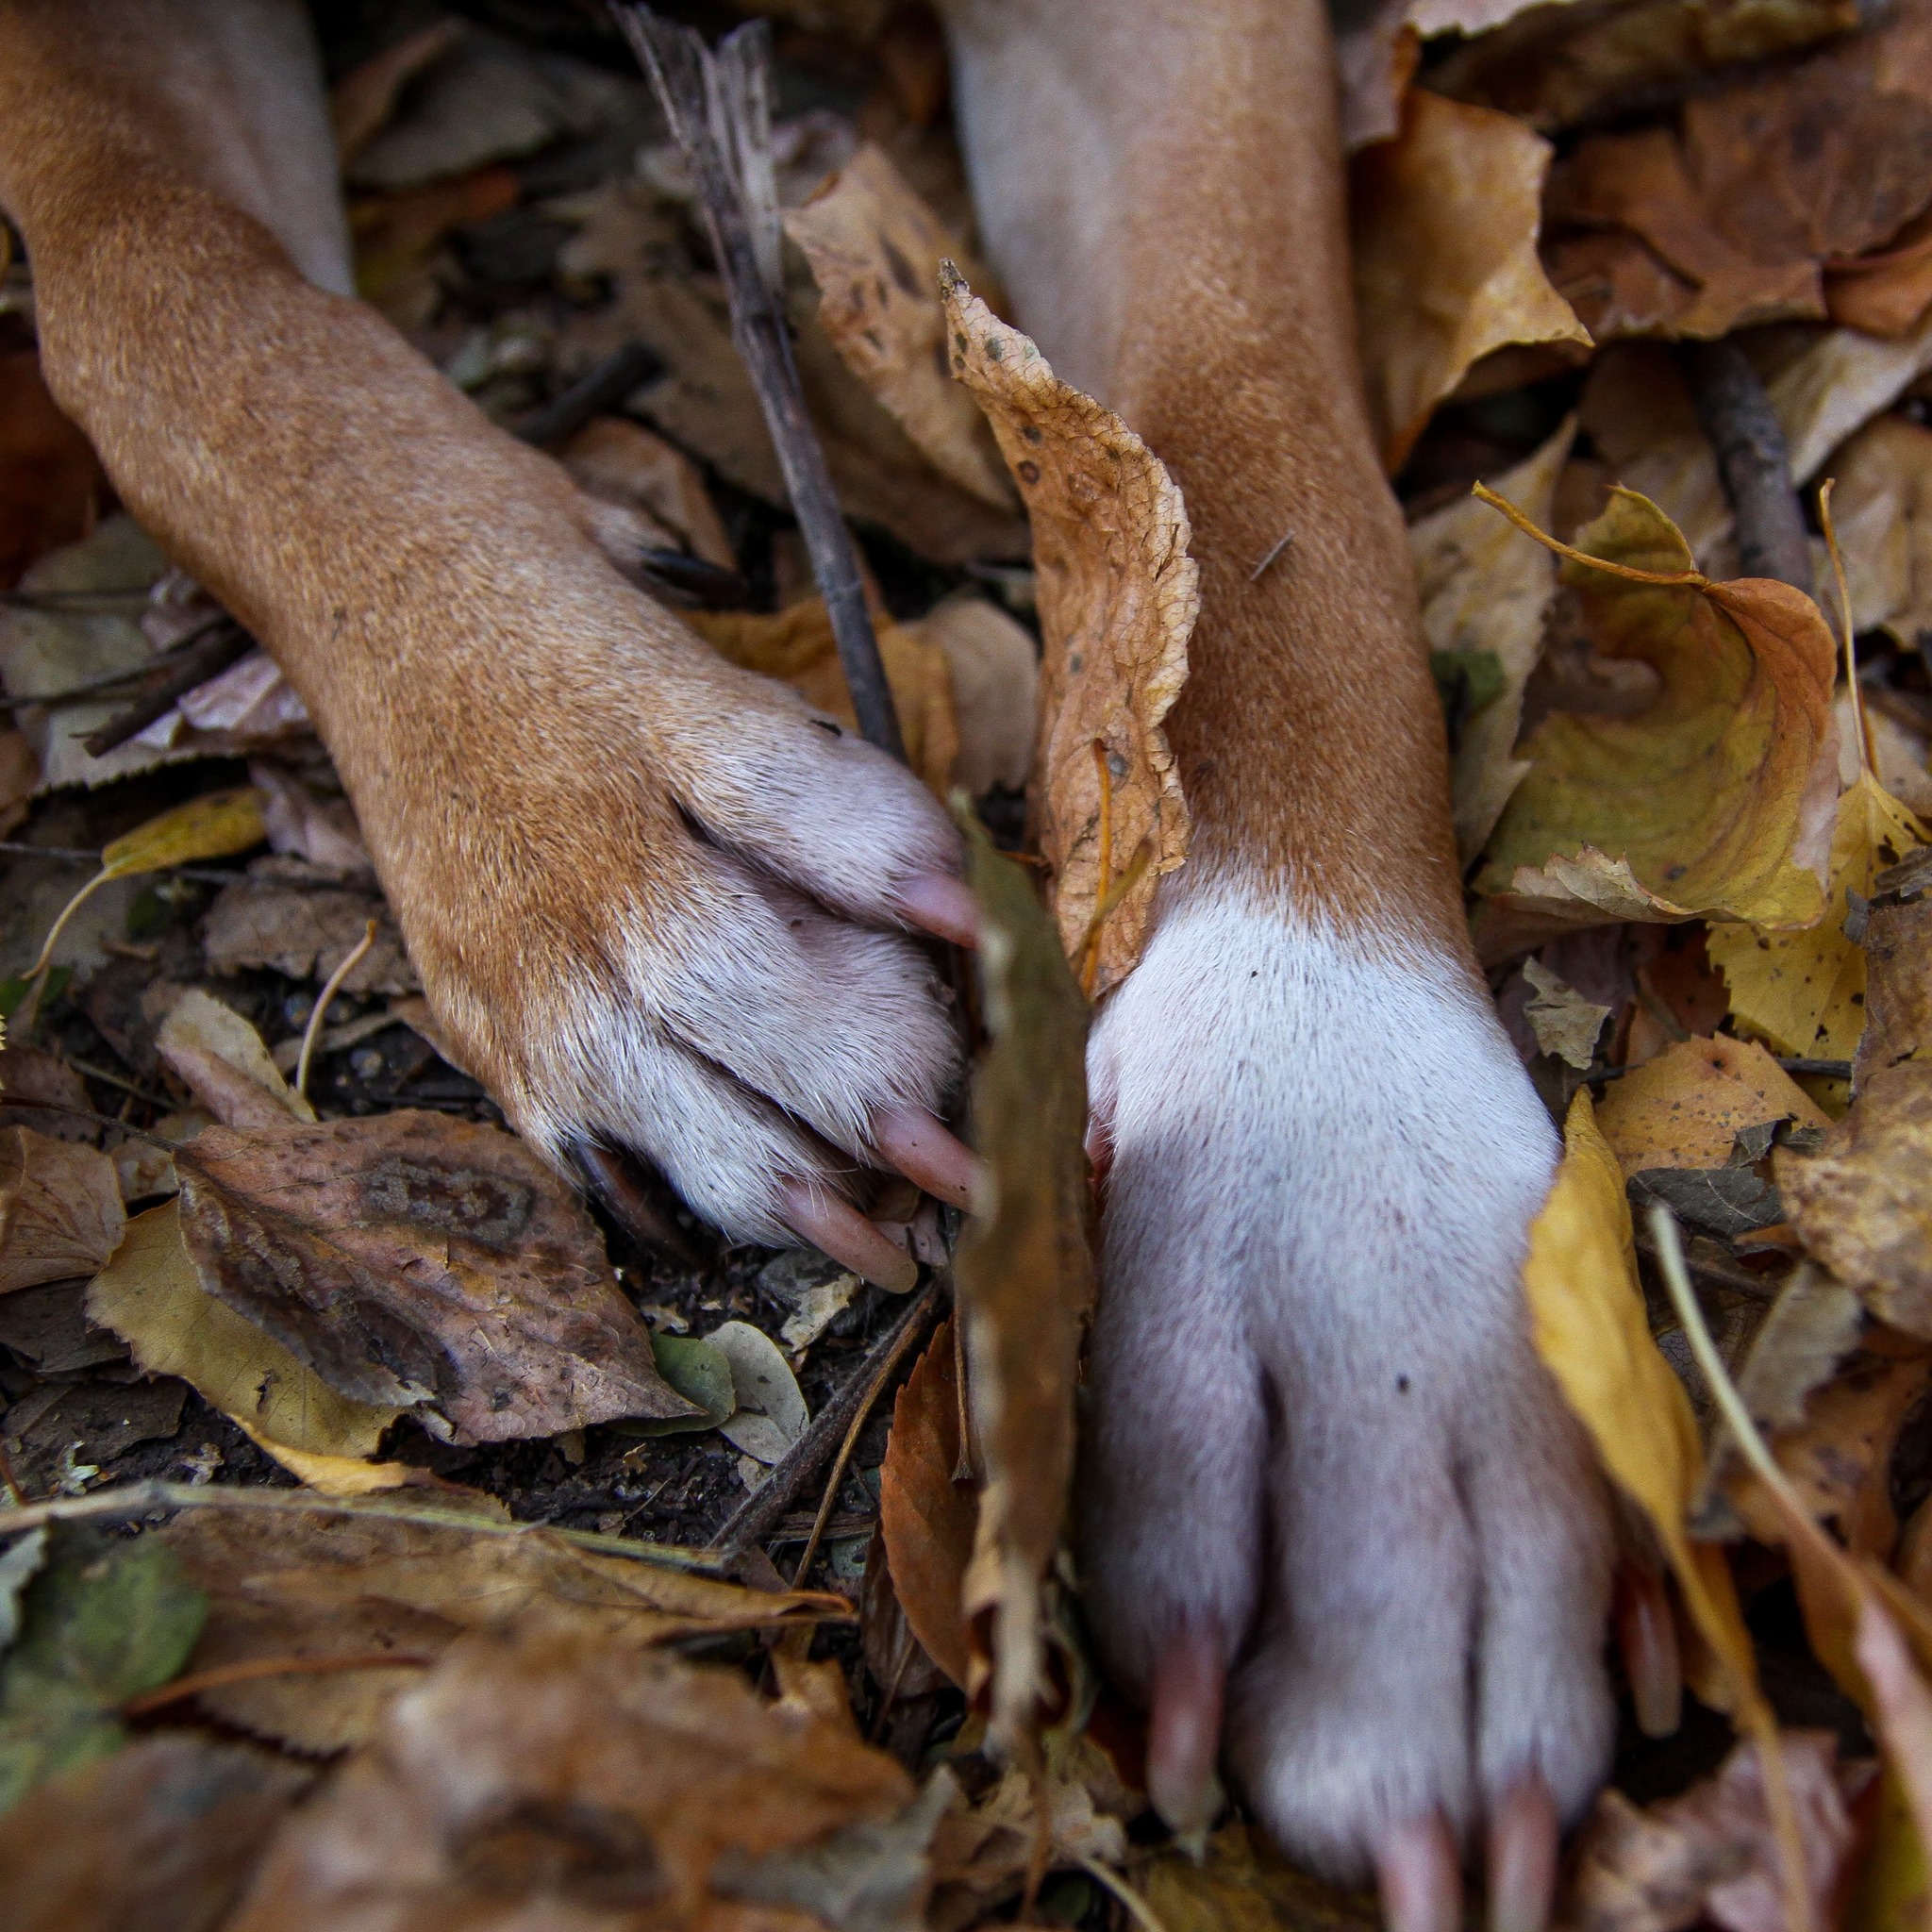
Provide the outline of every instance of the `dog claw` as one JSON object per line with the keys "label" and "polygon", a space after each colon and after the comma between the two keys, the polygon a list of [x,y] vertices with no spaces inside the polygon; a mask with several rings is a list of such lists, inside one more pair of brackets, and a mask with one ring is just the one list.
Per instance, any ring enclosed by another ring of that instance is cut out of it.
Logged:
{"label": "dog claw", "polygon": [[870,1122],[874,1147],[885,1162],[937,1198],[962,1209],[971,1209],[977,1165],[974,1156],[930,1113],[917,1107],[882,1110]]}
{"label": "dog claw", "polygon": [[1619,1578],[1615,1616],[1619,1644],[1629,1683],[1638,1727],[1647,1738],[1659,1739],[1675,1734],[1681,1721],[1682,1674],[1675,1622],[1660,1578],[1649,1570],[1627,1564]]}
{"label": "dog claw", "polygon": [[1543,1932],[1549,1922],[1556,1883],[1560,1823],[1555,1800],[1541,1774],[1531,1770],[1512,1786],[1493,1811],[1489,1833],[1489,1932]]}
{"label": "dog claw", "polygon": [[853,1207],[832,1195],[815,1192],[803,1182],[789,1180],[779,1183],[777,1218],[799,1238],[880,1288],[894,1293],[907,1293],[917,1284],[918,1267],[910,1255],[896,1246]]}
{"label": "dog claw", "polygon": [[1216,1804],[1215,1766],[1219,1746],[1225,1672],[1220,1645],[1209,1631],[1187,1628],[1171,1643],[1156,1667],[1151,1687],[1147,1752],[1147,1790],[1155,1810],[1185,1846],[1197,1851],[1203,1844]]}
{"label": "dog claw", "polygon": [[971,948],[977,945],[979,924],[978,905],[970,888],[961,880],[945,874],[929,874],[903,880],[891,890],[891,902],[894,909],[909,924],[959,945]]}
{"label": "dog claw", "polygon": [[1388,1834],[1375,1858],[1384,1917],[1391,1932],[1458,1932],[1461,1914],[1461,1876],[1457,1850],[1445,1821],[1437,1813],[1397,1826]]}

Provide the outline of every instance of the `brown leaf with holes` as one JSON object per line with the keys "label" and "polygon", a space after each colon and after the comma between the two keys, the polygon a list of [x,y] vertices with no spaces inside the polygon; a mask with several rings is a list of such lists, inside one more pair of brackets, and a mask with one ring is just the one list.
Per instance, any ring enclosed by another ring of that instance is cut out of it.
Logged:
{"label": "brown leaf with holes", "polygon": [[1779,1148],[1774,1158],[1775,1178],[1791,1222],[1808,1251],[1859,1295],[1871,1312],[1913,1335],[1932,1341],[1932,1061],[1912,1059],[1874,1074],[1844,1118],[1830,1128],[1815,1157]]}
{"label": "brown leaf with holes", "polygon": [[292,1932],[350,1922],[372,1932],[429,1925],[659,1925],[686,1932],[769,1932],[846,1923],[851,1900],[861,1897],[880,1925],[917,1924],[926,1887],[925,1850],[937,1808],[895,1762],[795,1699],[766,1705],[740,1672],[591,1641],[467,1640],[386,1710],[375,1740],[277,1838],[228,1932]]}
{"label": "brown leaf with holes", "polygon": [[[255,1677],[206,1689],[196,1702],[223,1722],[311,1753],[366,1742],[387,1700],[467,1631],[593,1640],[629,1650],[731,1632],[804,1626],[850,1615],[843,1599],[808,1591],[764,1592],[657,1563],[587,1550],[542,1526],[522,1526],[508,1535],[354,1512],[251,1516],[210,1510],[181,1512],[162,1533],[208,1600],[208,1620],[185,1671],[191,1675],[277,1658],[301,1659],[311,1671]],[[460,1491],[445,1500],[432,1490],[423,1503],[508,1523],[494,1500]],[[319,1661],[387,1657],[403,1663],[311,1672]]]}
{"label": "brown leaf with holes", "polygon": [[882,1473],[880,1522],[894,1591],[908,1624],[939,1667],[958,1686],[968,1681],[968,1654],[964,1626],[963,1586],[974,1541],[978,1500],[971,1480],[961,1480],[960,1398],[957,1374],[955,1327],[950,1317],[939,1329],[897,1397]]}
{"label": "brown leaf with holes", "polygon": [[52,1281],[92,1274],[104,1265],[120,1241],[125,1218],[113,1162],[93,1147],[75,1141],[58,1141],[26,1126],[0,1130],[0,1295]]}
{"label": "brown leaf with holes", "polygon": [[1162,724],[1186,681],[1188,642],[1199,608],[1198,570],[1188,553],[1191,532],[1179,488],[1138,436],[1096,401],[1058,379],[1031,340],[998,321],[954,271],[943,284],[955,374],[984,408],[1030,514],[1044,652],[1035,776],[1041,850],[1051,871],[1054,908],[1063,944],[1091,998],[1124,979],[1144,944],[1158,879],[1185,859],[1190,828],[1179,775]]}
{"label": "brown leaf with holes", "polygon": [[819,325],[848,367],[881,403],[937,471],[995,510],[1012,511],[1015,496],[983,415],[967,393],[950,380],[939,278],[941,262],[965,259],[962,249],[879,147],[868,142],[802,206],[784,215],[785,233],[803,252],[820,293]]}
{"label": "brown leaf with holes", "polygon": [[408,1109],[381,1116],[240,1132],[214,1126],[177,1152],[183,1233],[205,1288],[266,1331],[344,1395],[372,1405],[426,1408],[467,1442],[548,1435],[623,1416],[665,1417],[696,1412],[658,1376],[647,1329],[615,1285],[599,1234],[581,1206],[525,1144],[500,1130]]}
{"label": "brown leaf with holes", "polygon": [[1357,316],[1364,376],[1378,445],[1391,474],[1399,469],[1434,409],[1481,358],[1505,344],[1564,341],[1588,346],[1591,338],[1546,275],[1537,253],[1542,183],[1552,151],[1548,142],[1510,116],[1411,89],[1396,139],[1366,149],[1354,162],[1350,195]]}

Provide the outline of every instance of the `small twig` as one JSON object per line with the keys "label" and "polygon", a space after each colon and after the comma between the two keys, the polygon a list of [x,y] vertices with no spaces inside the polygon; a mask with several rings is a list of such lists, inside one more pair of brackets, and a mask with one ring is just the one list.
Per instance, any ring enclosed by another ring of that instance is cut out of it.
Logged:
{"label": "small twig", "polygon": [[548,403],[529,412],[515,425],[513,433],[522,441],[540,448],[562,441],[600,415],[609,412],[662,368],[658,357],[641,341],[629,341]]}
{"label": "small twig", "polygon": [[751,375],[826,609],[862,737],[905,762],[904,741],[866,604],[855,549],[841,514],[820,443],[806,411],[782,298],[781,231],[770,142],[769,23],[757,20],[736,30],[710,52],[695,30],[660,20],[647,6],[615,4],[612,10],[653,86],[695,187],[729,302],[734,341]]}
{"label": "small twig", "polygon": [[1291,543],[1295,532],[1291,528],[1286,530],[1257,564],[1250,574],[1248,581],[1251,585],[1257,582],[1281,556]]}
{"label": "small twig", "polygon": [[121,1075],[80,1059],[61,1049],[58,1054],[62,1061],[85,1077],[114,1088],[165,1111],[173,1110],[176,1103],[164,1094],[156,1093]]}
{"label": "small twig", "polygon": [[1775,1056],[1778,1066],[1789,1074],[1843,1079],[1851,1079],[1853,1063],[1849,1060],[1798,1056]]}
{"label": "small twig", "polygon": [[125,1719],[135,1719],[206,1691],[275,1676],[320,1674],[376,1669],[425,1669],[433,1666],[437,1658],[422,1654],[379,1652],[333,1657],[285,1657],[246,1659],[192,1674],[125,1701],[120,1711]]}
{"label": "small twig", "polygon": [[15,1507],[25,1507],[26,1501],[25,1493],[20,1486],[8,1454],[6,1448],[4,1437],[0,1437],[0,1490],[4,1490],[10,1505]]}
{"label": "small twig", "polygon": [[866,1399],[874,1378],[875,1363],[891,1353],[902,1354],[938,1320],[950,1285],[948,1277],[939,1274],[923,1290],[890,1330],[874,1343],[867,1358],[821,1410],[759,1486],[727,1521],[715,1539],[716,1548],[728,1557],[765,1541],[782,1519],[800,1490],[823,1470],[843,1440],[856,1411]]}
{"label": "small twig", "polygon": [[139,697],[82,741],[91,757],[100,758],[119,747],[170,710],[182,697],[217,676],[255,647],[255,640],[223,612],[211,618],[175,651],[155,667]]}
{"label": "small twig", "polygon": [[1764,385],[1741,347],[1728,340],[1683,344],[1685,366],[1700,423],[1713,449],[1724,491],[1734,516],[1741,573],[1748,577],[1771,577],[1810,593],[1813,582],[1808,540],[1790,472],[1787,441]]}
{"label": "small twig", "polygon": [[377,921],[373,918],[366,921],[365,933],[340,963],[325,984],[308,1020],[298,1056],[293,1091],[297,1097],[306,1099],[306,1089],[313,1052],[326,1010],[351,972],[372,949],[377,934]]}
{"label": "small twig", "polygon": [[1865,711],[1863,690],[1857,662],[1853,608],[1840,547],[1838,541],[1830,505],[1836,479],[1826,477],[1819,487],[1817,502],[1821,525],[1833,571],[1840,612],[1844,665],[1860,771],[1867,779],[1874,775],[1874,755]]}
{"label": "small twig", "polygon": [[1143,1932],[1167,1932],[1163,1923],[1142,1897],[1100,1861],[1088,1853],[1080,1852],[1075,1855],[1080,1866],[1116,1898]]}

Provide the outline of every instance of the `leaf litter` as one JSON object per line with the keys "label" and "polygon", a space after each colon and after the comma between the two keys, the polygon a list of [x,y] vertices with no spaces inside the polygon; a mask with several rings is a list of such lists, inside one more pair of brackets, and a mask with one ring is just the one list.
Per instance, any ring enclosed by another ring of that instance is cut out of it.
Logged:
{"label": "leaf litter", "polygon": [[[1374,1909],[1293,1873],[1232,1809],[1196,1864],[1155,1834],[1139,1790],[1137,1726],[1086,1660],[1061,1542],[1091,1264],[1079,1137],[1081,1006],[1129,972],[1188,825],[1161,723],[1183,680],[1194,597],[1185,509],[1157,458],[1000,319],[942,117],[943,55],[905,8],[815,14],[844,64],[776,134],[789,314],[919,768],[936,791],[961,782],[1028,871],[975,860],[988,925],[973,1124],[991,1191],[950,1268],[958,1310],[851,1438],[832,1491],[785,1491],[769,1536],[713,1548],[735,1507],[781,1474],[891,1317],[874,1291],[808,1253],[683,1260],[633,1242],[517,1147],[475,1082],[443,1058],[343,798],[298,701],[256,651],[105,756],[81,747],[215,607],[123,516],[11,522],[0,666],[20,728],[0,741],[1,868],[0,1402],[0,1883],[25,1924],[276,1926],[366,1904],[384,1923],[586,1912],[621,1923],[968,1927],[1015,1908],[1092,1927],[1354,1926]],[[1932,281],[1920,5],[1865,28],[1836,0],[1517,9],[1411,2],[1379,9],[1357,62],[1354,222],[1363,360],[1410,535],[1455,761],[1457,826],[1477,927],[1569,1147],[1525,1277],[1541,1347],[1671,1571],[1692,1719],[1625,1753],[1566,1869],[1561,1922],[1634,1932],[1688,1924],[1904,1926],[1922,1916],[1932,1777],[1926,1066],[1932,1052],[1925,539]],[[625,342],[646,345],[639,384],[555,445],[580,487],[740,606],[695,615],[712,643],[844,717],[849,704],[681,174],[641,82],[575,49],[446,23],[332,53],[365,291],[492,416],[519,424]],[[1804,483],[1835,475],[1857,661],[1802,593],[1738,577],[1740,528],[1670,341],[1751,319],[1740,336]],[[322,991],[375,918],[380,932],[324,1016],[303,1109],[289,1083]],[[779,1568],[824,1514],[826,1534],[794,1591]],[[1478,481],[1535,529],[1468,496]]]}

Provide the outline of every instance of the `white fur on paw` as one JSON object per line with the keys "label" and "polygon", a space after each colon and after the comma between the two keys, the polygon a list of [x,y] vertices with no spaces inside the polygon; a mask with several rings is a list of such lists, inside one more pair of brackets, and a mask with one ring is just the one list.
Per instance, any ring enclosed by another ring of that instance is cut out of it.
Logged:
{"label": "white fur on paw", "polygon": [[1081,1548],[1097,1628],[1115,1665],[1141,1684],[1178,1625],[1212,1625],[1238,1658],[1227,1699],[1226,1752],[1243,1790],[1289,1851],[1340,1880],[1360,1881],[1386,1829],[1438,1808],[1465,1832],[1524,1770],[1540,1768],[1566,1813],[1586,1802],[1607,1764],[1612,1718],[1601,1657],[1611,1554],[1606,1499],[1586,1442],[1531,1349],[1519,1279],[1527,1225],[1545,1195],[1557,1154],[1555,1133],[1479,987],[1421,942],[1315,928],[1259,894],[1203,884],[1167,908],[1144,959],[1098,1022],[1089,1058],[1094,1102],[1113,1139]]}

